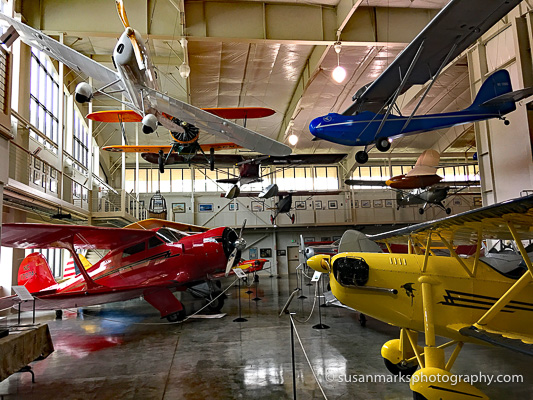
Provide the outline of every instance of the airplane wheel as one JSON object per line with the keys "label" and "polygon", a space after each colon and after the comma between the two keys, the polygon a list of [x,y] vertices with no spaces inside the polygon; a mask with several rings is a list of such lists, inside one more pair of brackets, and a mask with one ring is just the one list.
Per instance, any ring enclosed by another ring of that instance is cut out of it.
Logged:
{"label": "airplane wheel", "polygon": [[447,215],[451,214],[451,210],[452,212],[451,208],[446,208],[445,212],[446,212]]}
{"label": "airplane wheel", "polygon": [[361,327],[365,327],[366,325],[367,320],[365,315],[364,314],[360,314],[359,318],[359,322],[361,326]]}
{"label": "airplane wheel", "polygon": [[364,151],[358,151],[355,156],[356,162],[360,164],[365,164],[368,160],[369,156],[367,155],[369,154]]}
{"label": "airplane wheel", "polygon": [[[219,312],[222,308],[224,304],[224,295],[223,295],[219,297],[207,307],[210,311],[217,312]],[[221,293],[223,293],[220,291],[215,291],[210,294],[207,298],[208,302],[209,302],[216,297]]]}
{"label": "airplane wheel", "polygon": [[272,226],[274,223],[274,218],[271,214],[270,218]]}
{"label": "airplane wheel", "polygon": [[175,313],[171,314],[166,317],[169,322],[176,322],[184,320],[186,316],[186,312],[184,307],[183,309]]}
{"label": "airplane wheel", "polygon": [[504,120],[504,125],[508,126],[509,124],[510,126],[510,121],[508,120]]}
{"label": "airplane wheel", "polygon": [[413,400],[427,400],[427,398],[421,394],[417,392],[413,392]]}
{"label": "airplane wheel", "polygon": [[213,171],[214,171],[215,167],[214,152],[214,148],[210,148],[210,157],[209,162],[210,170]]}
{"label": "airplane wheel", "polygon": [[295,220],[295,214],[292,214],[291,218],[289,219],[291,219],[291,223],[294,224]]}
{"label": "airplane wheel", "polygon": [[62,310],[55,310],[56,319],[60,320],[61,318],[62,320],[63,312]]}
{"label": "airplane wheel", "polygon": [[389,138],[379,138],[376,143],[376,147],[379,151],[384,152],[388,151],[390,149],[391,145],[391,144],[388,139]]}
{"label": "airplane wheel", "polygon": [[398,212],[400,210],[400,206],[398,206],[396,208]]}
{"label": "airplane wheel", "polygon": [[158,165],[160,173],[164,173],[165,161],[165,159],[163,155],[159,155],[158,161]]}
{"label": "airplane wheel", "polygon": [[423,208],[419,208],[419,210],[418,210],[420,215],[424,214],[424,209]]}
{"label": "airplane wheel", "polygon": [[390,361],[384,358],[385,365],[389,372],[393,374],[394,375],[398,375],[402,374],[404,376],[409,376],[413,375],[418,368],[418,365],[402,365],[402,363],[394,364]]}

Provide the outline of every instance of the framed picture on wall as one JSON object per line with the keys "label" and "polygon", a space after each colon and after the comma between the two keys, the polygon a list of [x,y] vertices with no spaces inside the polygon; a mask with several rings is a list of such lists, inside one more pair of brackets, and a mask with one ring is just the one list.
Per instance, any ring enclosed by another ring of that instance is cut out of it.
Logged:
{"label": "framed picture on wall", "polygon": [[181,202],[183,203],[172,203],[172,211],[175,213],[185,213],[186,211],[185,203]]}
{"label": "framed picture on wall", "polygon": [[331,241],[331,238],[329,237],[321,237],[321,241],[323,242],[327,242]]}
{"label": "framed picture on wall", "polygon": [[260,251],[260,258],[271,258],[272,256],[272,249],[270,248],[261,248]]}
{"label": "framed picture on wall", "polygon": [[257,259],[258,257],[258,249],[256,247],[252,247],[248,249],[249,253],[249,259]]}
{"label": "framed picture on wall", "polygon": [[482,198],[480,197],[473,197],[473,205],[479,207],[483,206],[482,205]]}
{"label": "framed picture on wall", "polygon": [[328,203],[328,209],[338,209],[338,204],[337,200],[329,200]]}
{"label": "framed picture on wall", "polygon": [[229,211],[238,211],[239,209],[239,204],[237,203],[230,203],[229,206]]}
{"label": "framed picture on wall", "polygon": [[254,212],[260,212],[264,211],[264,202],[260,201],[252,201],[251,204],[251,211]]}
{"label": "framed picture on wall", "polygon": [[320,200],[315,200],[314,202],[314,206],[315,210],[322,210],[322,201]]}
{"label": "framed picture on wall", "polygon": [[306,210],[306,202],[304,201],[296,201],[295,204],[295,209],[300,210]]}
{"label": "framed picture on wall", "polygon": [[353,208],[358,208],[359,206],[359,200],[353,200],[352,207]]}
{"label": "framed picture on wall", "polygon": [[393,200],[391,199],[386,199],[385,202],[385,207],[393,207]]}
{"label": "framed picture on wall", "polygon": [[305,237],[304,239],[304,243],[310,242],[314,242],[315,240],[315,238],[313,237]]}
{"label": "framed picture on wall", "polygon": [[383,201],[380,199],[376,200],[373,200],[373,207],[375,208],[379,208],[383,207]]}
{"label": "framed picture on wall", "polygon": [[361,207],[364,208],[370,208],[371,206],[371,201],[369,200],[361,200]]}
{"label": "framed picture on wall", "polygon": [[41,160],[35,157],[34,160],[34,169],[36,170],[40,170],[42,165],[42,164]]}
{"label": "framed picture on wall", "polygon": [[50,170],[50,177],[56,179],[57,177],[57,171],[56,169],[51,167]]}
{"label": "framed picture on wall", "polygon": [[332,239],[334,241],[340,240],[342,237],[343,236],[333,236]]}
{"label": "framed picture on wall", "polygon": [[199,204],[198,208],[199,212],[213,212],[213,204],[211,203],[199,203]]}
{"label": "framed picture on wall", "polygon": [[41,185],[41,173],[37,169],[33,171],[33,183],[37,185]]}
{"label": "framed picture on wall", "polygon": [[286,250],[277,250],[277,256],[286,256]]}

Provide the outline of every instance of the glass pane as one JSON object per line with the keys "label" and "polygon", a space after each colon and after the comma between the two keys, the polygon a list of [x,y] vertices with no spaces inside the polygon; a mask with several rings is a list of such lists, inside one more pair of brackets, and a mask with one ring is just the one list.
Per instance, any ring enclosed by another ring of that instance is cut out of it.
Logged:
{"label": "glass pane", "polygon": [[192,190],[192,186],[191,171],[190,169],[185,169],[181,172],[183,172],[183,187],[182,191],[185,192],[189,192],[189,194]]}
{"label": "glass pane", "polygon": [[151,172],[151,184],[152,182],[151,191],[153,192],[157,192],[155,191],[159,190],[159,170],[157,169],[153,169],[149,172]]}
{"label": "glass pane", "polygon": [[171,191],[174,192],[181,192],[183,191],[182,170],[180,169],[172,169],[168,171],[171,172]]}
{"label": "glass pane", "polygon": [[195,178],[194,185],[194,191],[197,192],[204,192],[206,191],[205,184],[205,179],[204,170],[202,169],[195,169],[195,173],[194,180]]}
{"label": "glass pane", "polygon": [[147,170],[145,169],[139,169],[139,180],[138,178],[139,186],[139,193],[147,193],[147,177],[146,179],[147,174]]}
{"label": "glass pane", "polygon": [[159,174],[160,190],[161,192],[170,193],[171,191],[170,182],[171,174],[170,170],[166,170],[163,174]]}
{"label": "glass pane", "polygon": [[129,193],[134,191],[135,189],[135,169],[126,169],[125,174],[125,191]]}

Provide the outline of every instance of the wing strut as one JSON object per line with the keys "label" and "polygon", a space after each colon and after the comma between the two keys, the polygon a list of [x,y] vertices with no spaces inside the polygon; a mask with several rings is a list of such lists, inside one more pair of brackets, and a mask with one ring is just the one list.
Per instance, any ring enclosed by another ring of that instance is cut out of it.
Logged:
{"label": "wing strut", "polygon": [[416,106],[402,128],[400,133],[404,131],[414,116],[419,107],[432,87],[434,83],[442,71],[442,70],[448,63],[449,59],[454,52],[457,47],[457,41],[452,47],[437,71],[431,79],[430,83],[423,94],[421,98],[418,102]]}
{"label": "wing strut", "polygon": [[414,67],[420,56],[424,47],[424,40],[420,45],[405,75],[402,79],[400,84],[389,104],[390,104],[385,115],[380,124],[377,131],[376,130],[375,138],[378,136],[392,110],[392,105],[394,105],[399,95],[402,91],[405,84],[409,78],[414,68]]}
{"label": "wing strut", "polygon": [[94,280],[90,277],[78,256],[73,245],[73,241],[67,243],[63,243],[65,249],[66,249],[70,252],[75,264],[79,270],[83,277],[87,285],[88,290],[95,289],[103,287],[102,286],[94,282]]}

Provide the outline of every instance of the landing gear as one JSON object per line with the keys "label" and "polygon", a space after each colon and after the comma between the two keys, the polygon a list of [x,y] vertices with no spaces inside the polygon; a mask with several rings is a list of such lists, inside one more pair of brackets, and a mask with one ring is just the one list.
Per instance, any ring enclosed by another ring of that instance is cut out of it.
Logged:
{"label": "landing gear", "polygon": [[420,215],[423,215],[424,213],[424,209],[423,208],[419,208],[418,212],[419,212]]}
{"label": "landing gear", "polygon": [[[223,295],[219,295],[223,292],[219,291],[215,291],[211,293],[210,293],[206,300],[209,302],[216,298],[216,300],[209,304],[207,307],[210,311],[215,312],[219,312],[222,308],[224,304],[225,300],[225,296]],[[218,298],[216,297],[219,296]]]}
{"label": "landing gear", "polygon": [[365,164],[368,160],[369,157],[367,152],[365,151],[358,151],[355,156],[355,159],[357,163],[361,164]]}
{"label": "landing gear", "polygon": [[210,154],[209,163],[210,171],[214,171],[215,167],[214,150],[214,148],[210,148]]}
{"label": "landing gear", "polygon": [[158,154],[158,163],[159,171],[160,173],[164,173],[165,159],[164,154],[162,150],[160,150]]}
{"label": "landing gear", "polygon": [[168,315],[166,317],[169,322],[176,322],[185,320],[186,314],[185,308],[181,308],[183,309],[179,311]]}
{"label": "landing gear", "polygon": [[55,310],[56,319],[59,320],[61,320],[63,315],[63,311],[61,310]]}
{"label": "landing gear", "polygon": [[406,363],[403,364],[402,362],[395,364],[386,359],[384,359],[385,365],[388,371],[395,375],[399,376],[397,375],[409,376],[413,375],[418,368],[418,365],[413,365]]}
{"label": "landing gear", "polygon": [[391,142],[389,142],[388,138],[379,138],[376,142],[376,147],[379,151],[384,152],[388,151],[389,150],[391,146]]}
{"label": "landing gear", "polygon": [[365,315],[361,313],[359,317],[359,322],[361,326],[361,327],[365,327],[366,325],[367,319]]}
{"label": "landing gear", "polygon": [[445,211],[447,215],[451,214],[451,210],[452,212],[451,208],[446,208]]}

